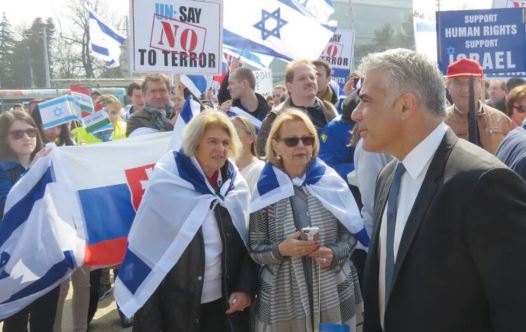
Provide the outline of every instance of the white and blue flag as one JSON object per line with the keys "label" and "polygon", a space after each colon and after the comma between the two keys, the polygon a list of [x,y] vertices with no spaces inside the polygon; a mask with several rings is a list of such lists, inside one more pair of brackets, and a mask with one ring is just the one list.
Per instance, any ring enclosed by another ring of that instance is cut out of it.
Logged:
{"label": "white and blue flag", "polygon": [[294,196],[294,185],[300,186],[304,186],[306,190],[320,201],[325,208],[331,212],[334,216],[364,247],[368,247],[369,239],[363,221],[356,203],[350,190],[345,182],[333,169],[328,166],[320,159],[316,157],[311,163],[302,179],[296,178],[292,179],[280,169],[267,162],[264,167],[259,178],[255,189],[253,193],[249,211],[251,213],[257,211],[288,197]]}
{"label": "white and blue flag", "polygon": [[91,54],[95,57],[106,62],[108,68],[118,67],[120,65],[119,58],[121,52],[120,47],[124,42],[126,38],[109,25],[100,20],[92,10],[88,9],[88,17],[90,40],[89,46]]}
{"label": "white and blue flag", "polygon": [[42,102],[38,104],[40,113],[42,120],[42,125],[44,129],[52,128],[71,121],[78,119],[76,108],[76,103],[72,96],[67,95]]}
{"label": "white and blue flag", "polygon": [[129,318],[148,300],[170,270],[175,266],[201,226],[208,218],[212,218],[215,206],[220,205],[228,210],[235,228],[246,245],[248,240],[246,225],[249,217],[247,208],[250,197],[248,186],[232,162],[227,160],[228,175],[216,193],[206,179],[205,175],[195,157],[190,158],[180,152],[170,151],[164,155],[156,165],[129,234],[127,252],[115,283],[114,295],[121,311]]}
{"label": "white and blue flag", "polygon": [[321,21],[311,15],[298,2],[290,0],[268,0],[264,1],[224,0],[224,9],[223,43],[239,50],[247,50],[283,59],[287,61],[304,58],[315,59],[320,56],[327,43],[333,35],[336,27]]}
{"label": "white and blue flag", "polygon": [[201,105],[197,102],[190,96],[188,96],[178,117],[173,129],[172,134],[171,143],[170,145],[171,149],[177,151],[181,148],[183,140],[183,133],[185,128],[190,121],[200,113],[200,109]]}

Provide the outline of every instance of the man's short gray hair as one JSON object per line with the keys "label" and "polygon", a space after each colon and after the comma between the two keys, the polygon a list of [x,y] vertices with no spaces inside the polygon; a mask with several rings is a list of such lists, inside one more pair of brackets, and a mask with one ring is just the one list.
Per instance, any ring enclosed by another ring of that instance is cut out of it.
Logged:
{"label": "man's short gray hair", "polygon": [[359,69],[360,72],[366,75],[370,72],[376,70],[381,70],[385,72],[384,81],[387,88],[392,89],[400,95],[408,92],[414,94],[428,111],[439,117],[445,117],[446,114],[445,109],[446,102],[444,82],[440,71],[435,63],[423,55],[411,50],[398,48],[383,52],[370,54],[363,59]]}

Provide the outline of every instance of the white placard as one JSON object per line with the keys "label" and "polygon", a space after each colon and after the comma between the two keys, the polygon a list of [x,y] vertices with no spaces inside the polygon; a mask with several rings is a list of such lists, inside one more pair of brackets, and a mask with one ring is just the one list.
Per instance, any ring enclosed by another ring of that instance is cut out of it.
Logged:
{"label": "white placard", "polygon": [[149,0],[130,0],[131,21],[130,56],[132,64],[131,72],[160,72],[186,74],[219,74],[221,69],[222,45],[222,1],[218,0],[195,1],[189,0],[170,0],[153,2]]}
{"label": "white placard", "polygon": [[257,92],[266,98],[267,97],[272,95],[272,72],[269,68],[265,70],[259,70],[253,71],[254,75],[256,79],[256,84],[255,91]]}

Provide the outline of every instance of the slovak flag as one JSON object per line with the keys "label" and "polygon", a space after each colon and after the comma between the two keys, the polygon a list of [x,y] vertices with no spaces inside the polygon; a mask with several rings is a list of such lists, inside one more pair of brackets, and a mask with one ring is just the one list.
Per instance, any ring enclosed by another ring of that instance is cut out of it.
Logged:
{"label": "slovak flag", "polygon": [[48,146],[50,153],[37,161],[33,167],[17,182],[8,195],[6,203],[4,217],[0,222],[0,320],[14,314],[67,279],[76,268],[85,265],[98,267],[119,264],[125,256],[127,236],[148,181],[149,175],[155,164],[169,148],[171,133],[156,133],[100,144],[65,147]]}

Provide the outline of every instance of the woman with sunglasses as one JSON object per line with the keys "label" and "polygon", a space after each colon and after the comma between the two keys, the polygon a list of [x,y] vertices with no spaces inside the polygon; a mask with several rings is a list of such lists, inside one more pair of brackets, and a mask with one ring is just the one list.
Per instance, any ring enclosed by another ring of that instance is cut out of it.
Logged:
{"label": "woman with sunglasses", "polygon": [[511,119],[514,127],[518,127],[523,125],[523,123],[526,118],[526,85],[521,85],[511,90],[507,97],[506,106],[506,113]]}
{"label": "woman with sunglasses", "polygon": [[[356,272],[349,259],[358,240],[367,246],[368,239],[357,206],[347,185],[334,171],[317,158],[319,147],[317,131],[308,116],[297,110],[288,110],[277,117],[272,126],[266,145],[267,162],[258,181],[250,206],[249,245],[252,258],[262,266],[259,293],[255,306],[255,331],[316,331],[320,323],[350,324],[352,331],[356,331],[357,320],[361,315],[362,301]],[[319,233],[313,239],[305,240],[312,233]]]}
{"label": "woman with sunglasses", "polygon": [[[13,186],[26,172],[34,160],[36,153],[42,148],[42,142],[36,124],[27,112],[20,110],[6,111],[0,115],[0,220],[3,219],[3,212],[8,192]],[[10,332],[27,331],[28,320],[30,325],[30,331],[52,332],[59,293],[59,286],[52,290],[32,303],[28,306],[4,321],[3,332]]]}

